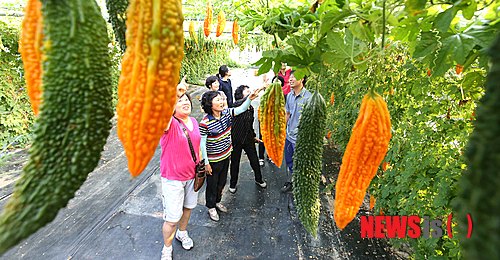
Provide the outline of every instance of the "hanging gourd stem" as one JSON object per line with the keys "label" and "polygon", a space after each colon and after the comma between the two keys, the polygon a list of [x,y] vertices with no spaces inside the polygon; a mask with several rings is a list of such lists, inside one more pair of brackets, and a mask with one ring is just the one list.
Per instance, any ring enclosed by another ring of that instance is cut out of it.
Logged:
{"label": "hanging gourd stem", "polygon": [[382,34],[381,47],[381,51],[379,54],[379,58],[381,55],[382,61],[381,60],[380,62],[378,57],[377,60],[375,67],[375,75],[373,75],[372,82],[370,85],[370,93],[371,95],[375,94],[375,87],[377,84],[378,78],[377,78],[380,74],[381,79],[384,79],[385,75],[384,73],[381,73],[381,65],[382,67],[382,71],[385,66],[385,45],[386,23],[386,0],[383,1],[382,14]]}
{"label": "hanging gourd stem", "polygon": [[386,27],[386,0],[383,1],[382,16],[382,27],[383,25],[382,32],[382,37],[381,48],[383,52],[384,50],[385,39]]}

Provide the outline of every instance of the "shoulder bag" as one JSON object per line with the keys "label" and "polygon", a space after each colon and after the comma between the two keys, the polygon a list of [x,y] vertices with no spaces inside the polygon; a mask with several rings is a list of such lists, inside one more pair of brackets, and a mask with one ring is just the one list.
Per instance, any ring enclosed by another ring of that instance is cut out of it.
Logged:
{"label": "shoulder bag", "polygon": [[189,134],[187,130],[179,119],[175,117],[178,120],[181,127],[183,131],[187,138],[188,142],[191,152],[192,158],[195,163],[195,172],[194,191],[197,192],[203,185],[206,177],[205,166],[204,160],[200,160],[199,162],[196,162],[196,155],[190,138]]}

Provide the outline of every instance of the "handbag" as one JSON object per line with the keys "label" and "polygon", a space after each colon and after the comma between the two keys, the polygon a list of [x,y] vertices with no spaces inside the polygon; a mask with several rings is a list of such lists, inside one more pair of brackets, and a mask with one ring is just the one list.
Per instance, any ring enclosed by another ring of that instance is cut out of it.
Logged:
{"label": "handbag", "polygon": [[187,130],[178,118],[175,117],[179,122],[185,135],[186,135],[191,152],[192,158],[195,163],[195,172],[194,191],[197,192],[203,185],[206,177],[205,164],[204,160],[200,160],[199,162],[196,162],[196,156],[189,134]]}

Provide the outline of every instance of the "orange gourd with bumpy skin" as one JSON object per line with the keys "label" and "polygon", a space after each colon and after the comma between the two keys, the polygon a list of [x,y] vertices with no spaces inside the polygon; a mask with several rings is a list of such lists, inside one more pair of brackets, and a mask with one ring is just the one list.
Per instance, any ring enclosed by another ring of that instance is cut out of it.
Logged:
{"label": "orange gourd with bumpy skin", "polygon": [[385,102],[381,96],[374,92],[370,92],[364,96],[358,117],[343,157],[338,179],[336,183],[335,210],[334,217],[337,225],[341,230],[354,219],[363,201],[367,189],[371,181],[375,175],[380,164],[388,151],[388,147],[391,136],[391,127],[389,111]]}
{"label": "orange gourd with bumpy skin", "polygon": [[129,172],[135,177],[139,175],[147,165],[154,154],[159,141],[172,115],[176,100],[176,85],[179,80],[180,67],[184,55],[183,48],[184,44],[182,7],[180,0],[131,0],[127,15],[127,49],[122,61],[122,71],[120,77],[118,89],[119,100],[117,105],[118,121],[118,135],[124,147],[128,161]]}
{"label": "orange gourd with bumpy skin", "polygon": [[196,36],[195,33],[195,26],[194,21],[190,21],[189,27],[189,31],[190,37],[194,40]]}
{"label": "orange gourd with bumpy skin", "polygon": [[237,45],[239,41],[239,26],[236,19],[235,21],[234,19],[232,30],[232,38],[235,45]]}
{"label": "orange gourd with bumpy skin", "polygon": [[281,167],[283,159],[283,153],[286,137],[286,115],[284,106],[285,104],[284,96],[282,91],[280,83],[272,83],[266,90],[264,94],[261,98],[258,117],[259,117],[260,127],[263,142],[267,153],[269,157],[276,166]]}
{"label": "orange gourd with bumpy skin", "polygon": [[222,11],[220,11],[217,17],[218,25],[217,23],[216,33],[216,37],[217,37],[221,36],[225,28],[226,21],[224,12]]}
{"label": "orange gourd with bumpy skin", "polygon": [[25,16],[22,23],[22,30],[19,43],[19,49],[23,62],[28,93],[34,114],[37,115],[41,101],[42,91],[41,87],[42,77],[42,51],[41,51],[43,36],[42,23],[41,4],[40,0],[29,0],[25,10]]}
{"label": "orange gourd with bumpy skin", "polygon": [[211,25],[213,17],[213,11],[210,2],[207,2],[206,15],[204,22],[204,34],[207,38],[210,34],[211,30]]}

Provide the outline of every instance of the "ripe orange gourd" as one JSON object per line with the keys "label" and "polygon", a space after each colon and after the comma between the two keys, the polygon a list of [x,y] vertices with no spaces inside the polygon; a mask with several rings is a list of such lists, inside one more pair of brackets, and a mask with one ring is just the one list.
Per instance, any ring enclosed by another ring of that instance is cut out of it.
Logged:
{"label": "ripe orange gourd", "polygon": [[235,21],[234,19],[232,30],[232,38],[235,45],[237,45],[239,41],[239,26],[236,19]]}
{"label": "ripe orange gourd", "polygon": [[25,9],[25,16],[22,23],[22,27],[19,44],[19,51],[22,58],[24,69],[28,94],[34,114],[37,115],[41,101],[42,91],[42,63],[43,55],[41,50],[43,37],[41,5],[40,0],[29,0]]}
{"label": "ripe orange gourd", "polygon": [[220,11],[217,17],[217,22],[218,20],[216,31],[216,37],[217,37],[221,36],[224,31],[226,22],[225,15],[223,11]]}
{"label": "ripe orange gourd", "polygon": [[154,154],[159,141],[173,113],[176,97],[176,84],[179,80],[179,75],[184,52],[183,48],[184,44],[182,7],[180,0],[169,0],[149,1],[131,0],[127,15],[127,33],[126,38],[127,48],[122,61],[122,69],[119,81],[117,110],[118,118],[118,135],[124,147],[128,161],[129,172],[135,177],[139,175],[147,165]]}
{"label": "ripe orange gourd", "polygon": [[274,83],[267,87],[267,88],[261,99],[259,109],[259,113],[258,115],[260,124],[260,128],[264,145],[269,157],[276,166],[281,167],[283,159],[283,154],[286,137],[286,123],[285,102],[280,83]]}
{"label": "ripe orange gourd", "polygon": [[391,125],[389,112],[386,103],[380,95],[374,92],[370,92],[364,96],[361,106],[359,114],[343,157],[338,179],[336,183],[335,208],[334,218],[337,226],[342,229],[354,219],[363,201],[367,189],[371,181],[375,175],[380,164],[386,155],[391,135]]}
{"label": "ripe orange gourd", "polygon": [[204,34],[207,38],[210,34],[211,30],[211,25],[213,17],[213,11],[210,2],[207,2],[206,15],[204,22]]}

